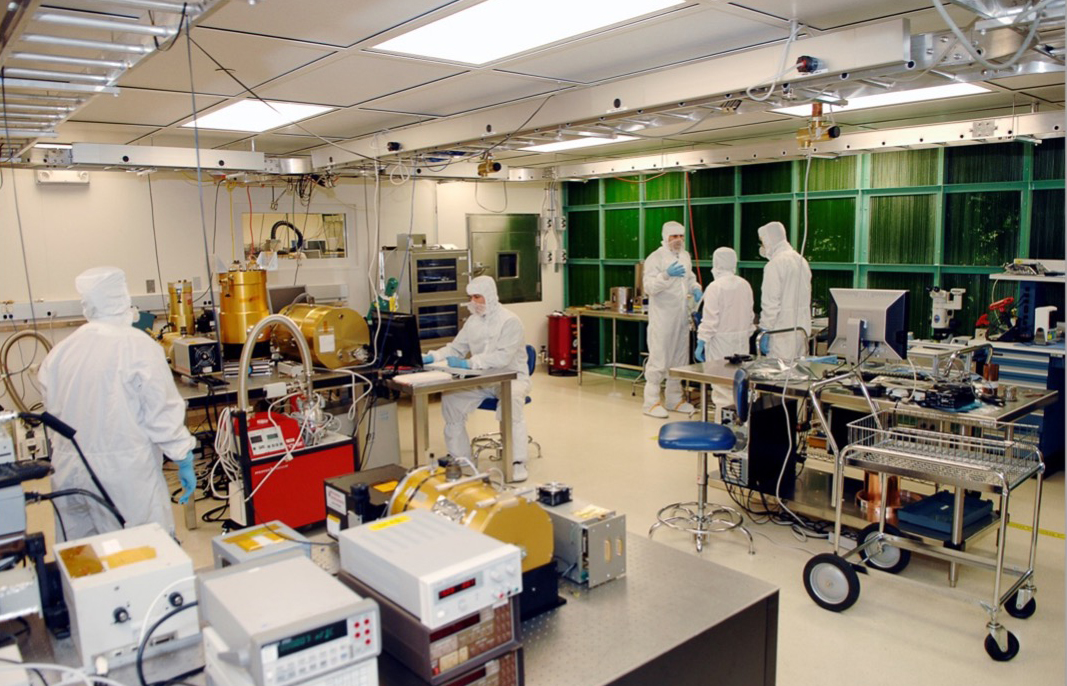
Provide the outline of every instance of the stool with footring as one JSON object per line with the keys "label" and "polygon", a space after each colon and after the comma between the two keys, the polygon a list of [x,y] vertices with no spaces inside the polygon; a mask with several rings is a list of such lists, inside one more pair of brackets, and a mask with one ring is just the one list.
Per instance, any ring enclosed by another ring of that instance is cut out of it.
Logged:
{"label": "stool with footring", "polygon": [[[660,447],[670,450],[684,450],[698,453],[698,492],[696,501],[669,504],[658,511],[656,521],[649,530],[649,538],[659,527],[664,526],[692,534],[698,552],[702,551],[705,539],[711,534],[738,530],[747,536],[750,554],[754,553],[753,537],[745,526],[742,514],[734,508],[707,502],[708,476],[708,454],[726,454],[736,446],[737,438],[732,430],[726,425],[699,421],[680,421],[664,424],[659,433],[658,440]],[[747,382],[744,370],[737,370],[734,382],[734,393],[737,409],[737,421],[742,424],[747,420],[748,408],[748,395]]]}

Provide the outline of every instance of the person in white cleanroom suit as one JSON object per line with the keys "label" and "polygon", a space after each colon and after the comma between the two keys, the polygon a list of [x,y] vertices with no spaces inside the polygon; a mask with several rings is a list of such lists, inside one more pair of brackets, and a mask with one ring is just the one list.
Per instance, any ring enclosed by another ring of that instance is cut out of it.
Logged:
{"label": "person in white cleanroom suit", "polygon": [[[669,221],[662,226],[662,245],[649,255],[644,263],[643,288],[649,299],[647,341],[649,354],[645,367],[644,414],[659,418],[668,417],[667,410],[689,414],[695,408],[682,397],[680,380],[667,378],[668,368],[689,363],[689,315],[686,297],[691,293],[698,303],[702,292],[693,273],[690,255],[683,249],[685,229],[681,223]],[[660,386],[666,378],[665,403],[661,403]]]}
{"label": "person in white cleanroom suit", "polygon": [[[721,360],[732,355],[748,353],[749,339],[755,328],[754,302],[752,289],[748,282],[736,274],[737,257],[733,248],[721,247],[713,252],[713,282],[706,288],[702,301],[702,317],[698,332],[698,342],[694,357],[699,363],[708,360]],[[712,384],[712,398],[715,408],[715,421],[721,421],[721,409],[733,404],[732,387],[726,384]]]}
{"label": "person in white cleanroom suit", "polygon": [[[811,272],[807,261],[787,241],[785,226],[775,220],[759,228],[758,233],[761,242],[760,255],[769,261],[764,271],[761,292],[760,329],[768,331],[798,326],[811,333]],[[805,333],[795,332],[764,336],[761,341],[761,353],[787,362],[807,354],[807,337]]]}
{"label": "person in white cleanroom suit", "polygon": [[[132,309],[124,272],[114,267],[97,267],[81,273],[75,281],[87,322],[54,347],[42,363],[38,374],[46,410],[73,428],[86,459],[130,527],[155,522],[173,535],[174,524],[167,484],[162,471],[164,456],[178,463],[183,492],[180,500],[185,503],[195,487],[192,450],[197,442],[185,426],[186,405],[178,392],[161,346],[145,333],[131,326],[136,310]],[[106,508],[86,496],[74,495],[54,499],[57,515],[56,540],[71,540],[120,529],[118,522]],[[78,488],[99,493],[71,442],[54,434],[52,490]]]}
{"label": "person in white cleanroom suit", "polygon": [[[495,282],[490,276],[480,276],[471,280],[466,290],[471,299],[468,304],[471,314],[455,339],[444,347],[424,355],[423,360],[426,364],[445,360],[449,366],[476,370],[495,369],[514,371],[518,377],[511,382],[512,414],[511,447],[512,481],[524,481],[527,477],[528,432],[524,414],[524,405],[530,386],[524,330],[521,320],[500,304]],[[445,393],[441,399],[446,449],[452,457],[471,457],[470,441],[466,428],[466,418],[484,399],[500,395],[498,385]]]}

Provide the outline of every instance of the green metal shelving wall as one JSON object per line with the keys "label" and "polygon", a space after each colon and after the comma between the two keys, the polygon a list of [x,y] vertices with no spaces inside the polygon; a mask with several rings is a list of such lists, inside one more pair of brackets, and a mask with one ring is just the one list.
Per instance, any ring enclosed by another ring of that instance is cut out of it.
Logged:
{"label": "green metal shelving wall", "polygon": [[[771,220],[783,221],[796,248],[803,241],[804,185],[807,176],[808,233],[804,250],[813,270],[813,300],[826,304],[830,287],[906,288],[912,293],[911,328],[919,338],[929,336],[929,300],[924,290],[931,286],[966,288],[965,308],[959,315],[963,333],[973,332],[973,324],[994,295],[989,277],[1014,257],[1061,257],[1064,253],[1064,141],[1061,137],[1035,145],[1022,142],[857,155],[831,160],[807,160],[565,183],[564,208],[568,218],[565,300],[569,306],[604,301],[612,286],[633,286],[634,265],[660,245],[660,227],[668,219],[694,226],[699,269],[705,286],[710,278],[711,252],[725,244],[738,251],[740,273],[752,284],[758,307],[763,261],[758,256],[757,227]],[[637,363],[644,347],[643,332],[632,324],[618,329],[619,362]],[[586,364],[603,364],[605,346],[592,345],[611,330],[592,320],[583,331]]]}

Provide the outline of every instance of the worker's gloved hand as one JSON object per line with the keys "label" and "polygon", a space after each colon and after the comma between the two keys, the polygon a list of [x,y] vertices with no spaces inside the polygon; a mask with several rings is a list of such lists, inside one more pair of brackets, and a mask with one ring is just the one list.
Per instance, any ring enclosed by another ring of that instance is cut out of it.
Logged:
{"label": "worker's gloved hand", "polygon": [[770,335],[763,335],[760,339],[759,346],[759,350],[761,354],[765,355],[769,355],[770,349]]}
{"label": "worker's gloved hand", "polygon": [[454,356],[449,356],[447,359],[448,366],[453,367],[465,369],[470,369],[470,363],[467,359]]}
{"label": "worker's gloved hand", "polygon": [[696,346],[694,354],[694,359],[698,362],[705,362],[705,342],[702,340],[698,340]]}
{"label": "worker's gloved hand", "polygon": [[695,302],[699,303],[701,300],[703,295],[703,291],[698,287],[694,287],[692,292]]}
{"label": "worker's gloved hand", "polygon": [[186,504],[193,494],[196,487],[197,481],[194,470],[194,460],[193,451],[189,451],[185,458],[177,462],[179,469],[179,477],[183,490],[179,498],[179,504]]}
{"label": "worker's gloved hand", "polygon": [[430,364],[434,362],[434,358],[432,354],[426,354],[422,356],[422,363],[425,364]]}
{"label": "worker's gloved hand", "polygon": [[671,277],[683,277],[686,271],[684,266],[680,264],[680,262],[676,261],[666,268],[666,273]]}

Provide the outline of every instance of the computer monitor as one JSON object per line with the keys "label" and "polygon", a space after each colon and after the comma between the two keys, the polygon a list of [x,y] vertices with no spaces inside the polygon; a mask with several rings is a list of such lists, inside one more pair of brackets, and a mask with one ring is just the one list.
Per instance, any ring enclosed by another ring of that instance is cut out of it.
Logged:
{"label": "computer monitor", "polygon": [[844,357],[848,362],[855,363],[871,358],[902,360],[907,358],[907,327],[909,316],[909,292],[904,290],[858,289],[844,289],[832,288],[829,321],[830,340],[828,351]]}
{"label": "computer monitor", "polygon": [[306,285],[299,285],[295,286],[268,286],[268,298],[270,302],[270,313],[277,314],[285,307],[296,302],[307,302],[307,296]]}
{"label": "computer monitor", "polygon": [[400,367],[418,369],[422,368],[422,356],[416,316],[406,313],[376,311],[370,326],[372,335],[376,342],[375,346],[377,366],[381,368]]}

